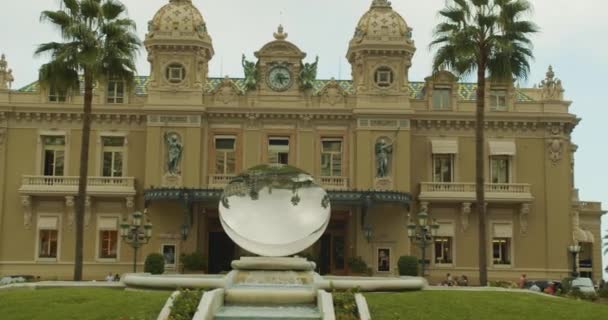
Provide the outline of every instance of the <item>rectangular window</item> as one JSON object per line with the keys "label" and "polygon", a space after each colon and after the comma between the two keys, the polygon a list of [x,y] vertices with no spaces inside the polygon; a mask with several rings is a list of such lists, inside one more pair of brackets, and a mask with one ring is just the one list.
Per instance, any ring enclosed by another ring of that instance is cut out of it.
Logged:
{"label": "rectangular window", "polygon": [[233,137],[223,137],[219,136],[215,138],[215,151],[216,155],[215,164],[215,173],[220,174],[227,175],[236,173],[236,148],[235,150],[236,139]]}
{"label": "rectangular window", "polygon": [[492,248],[493,254],[493,265],[511,265],[511,260],[510,253],[511,239],[509,238],[493,238]]}
{"label": "rectangular window", "polygon": [[161,248],[162,253],[165,261],[165,265],[168,266],[175,266],[176,262],[176,258],[177,254],[176,249],[176,245],[170,244],[163,244]]}
{"label": "rectangular window", "polygon": [[268,163],[273,164],[288,164],[289,160],[289,153],[290,149],[289,142],[289,138],[269,138],[268,143]]}
{"label": "rectangular window", "polygon": [[433,154],[433,182],[454,182],[454,162],[453,164],[454,154]]}
{"label": "rectangular window", "polygon": [[64,176],[65,156],[65,136],[42,136],[43,144],[43,174],[46,176]]}
{"label": "rectangular window", "polygon": [[117,241],[118,239],[116,230],[104,230],[100,232],[100,258],[105,259],[117,259]]}
{"label": "rectangular window", "polygon": [[321,155],[321,175],[327,177],[337,177],[342,176],[342,160],[343,146],[342,139],[323,139],[321,142],[322,146]]}
{"label": "rectangular window", "polygon": [[435,251],[435,264],[452,264],[453,260],[452,259],[453,254],[452,253],[452,237],[434,237]]}
{"label": "rectangular window", "polygon": [[43,229],[39,229],[39,245],[38,258],[57,258],[58,238],[58,230]]}
{"label": "rectangular window", "polygon": [[48,98],[49,102],[64,102],[66,101],[66,97],[67,95],[65,90],[59,90],[54,87],[51,87],[49,90],[49,94]]}
{"label": "rectangular window", "polygon": [[432,98],[432,103],[433,109],[438,110],[450,110],[451,108],[451,89],[447,88],[435,88],[433,89]]}
{"label": "rectangular window", "polygon": [[492,110],[499,111],[506,111],[507,109],[507,91],[505,90],[491,90],[490,93],[490,106]]}
{"label": "rectangular window", "polygon": [[125,138],[123,137],[102,137],[102,177],[123,177],[123,172],[124,146]]}
{"label": "rectangular window", "polygon": [[125,82],[120,80],[110,80],[108,83],[108,87],[107,102],[111,104],[119,104],[124,103],[125,87]]}
{"label": "rectangular window", "polygon": [[54,216],[39,216],[37,220],[38,240],[38,258],[47,259],[58,259],[58,236],[59,218]]}
{"label": "rectangular window", "polygon": [[98,255],[100,259],[117,259],[118,237],[118,218],[113,217],[109,217],[103,218],[104,217],[98,219],[99,248]]}
{"label": "rectangular window", "polygon": [[490,156],[490,173],[491,183],[498,184],[505,184],[510,183],[510,156]]}

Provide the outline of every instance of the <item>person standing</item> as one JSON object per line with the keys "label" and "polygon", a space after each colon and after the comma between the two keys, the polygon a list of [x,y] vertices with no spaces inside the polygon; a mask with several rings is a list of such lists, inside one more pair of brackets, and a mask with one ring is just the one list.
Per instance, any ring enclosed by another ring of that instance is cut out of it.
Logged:
{"label": "person standing", "polygon": [[526,278],[526,274],[522,274],[520,278],[519,279],[518,286],[520,289],[524,289],[525,288],[526,280],[527,280]]}

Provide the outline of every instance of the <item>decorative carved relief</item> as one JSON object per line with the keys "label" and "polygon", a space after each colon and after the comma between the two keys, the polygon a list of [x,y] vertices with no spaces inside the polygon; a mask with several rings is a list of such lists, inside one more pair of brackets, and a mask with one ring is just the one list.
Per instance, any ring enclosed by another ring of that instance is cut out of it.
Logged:
{"label": "decorative carved relief", "polygon": [[21,196],[21,204],[23,208],[24,218],[24,226],[26,229],[30,229],[32,221],[32,201],[31,196]]}
{"label": "decorative carved relief", "polygon": [[220,102],[224,104],[231,104],[235,102],[239,95],[241,95],[241,91],[231,79],[227,75],[222,81],[219,86],[215,89],[213,93],[215,97],[214,98],[216,102]]}
{"label": "decorative carved relief", "polygon": [[548,147],[549,157],[553,164],[555,165],[562,159],[563,151],[563,142],[562,140],[558,138],[553,138],[555,139],[551,139],[548,143]]}
{"label": "decorative carved relief", "polygon": [[86,196],[85,199],[85,204],[84,221],[85,227],[88,227],[91,219],[92,214],[91,211],[91,198],[90,196]]}
{"label": "decorative carved relief", "polygon": [[134,197],[130,196],[128,197],[126,197],[126,206],[127,210],[133,209],[135,205],[134,201]]}
{"label": "decorative carved relief", "polygon": [[461,213],[461,223],[462,231],[466,231],[468,229],[469,225],[469,215],[470,217],[472,203],[468,202],[466,202],[462,204]]}
{"label": "decorative carved relief", "polygon": [[328,104],[334,106],[337,104],[342,104],[345,102],[345,98],[347,94],[346,92],[333,77],[330,82],[329,82],[320,90],[318,94],[321,98],[322,103]]}
{"label": "decorative carved relief", "polygon": [[428,213],[429,207],[429,202],[421,202],[420,205],[420,209],[423,213],[424,212]]}
{"label": "decorative carved relief", "polygon": [[524,203],[521,205],[521,209],[519,214],[520,230],[521,234],[526,234],[528,229],[528,217],[530,213],[530,206],[532,206],[528,203]]}
{"label": "decorative carved relief", "polygon": [[68,228],[70,228],[71,229],[74,224],[75,214],[74,208],[75,204],[74,200],[74,196],[65,196],[65,201],[67,221]]}

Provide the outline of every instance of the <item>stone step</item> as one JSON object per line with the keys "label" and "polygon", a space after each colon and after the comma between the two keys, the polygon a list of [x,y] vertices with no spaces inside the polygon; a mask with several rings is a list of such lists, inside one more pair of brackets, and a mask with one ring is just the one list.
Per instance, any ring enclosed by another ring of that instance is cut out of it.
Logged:
{"label": "stone step", "polygon": [[227,304],[242,305],[278,305],[309,304],[315,304],[317,293],[311,286],[289,287],[280,287],[248,286],[236,286],[225,291],[225,300]]}
{"label": "stone step", "polygon": [[316,305],[296,305],[274,306],[259,306],[237,305],[225,305],[218,310],[214,316],[214,320],[278,320],[282,319],[287,320],[321,320],[322,316]]}

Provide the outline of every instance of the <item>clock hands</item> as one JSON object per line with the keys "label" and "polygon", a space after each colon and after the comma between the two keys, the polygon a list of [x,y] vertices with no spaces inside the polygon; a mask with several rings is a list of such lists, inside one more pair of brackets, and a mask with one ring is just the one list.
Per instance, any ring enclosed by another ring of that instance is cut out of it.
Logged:
{"label": "clock hands", "polygon": [[279,82],[280,85],[282,85],[289,80],[287,76],[285,74],[281,73],[277,73],[275,77],[275,80]]}

